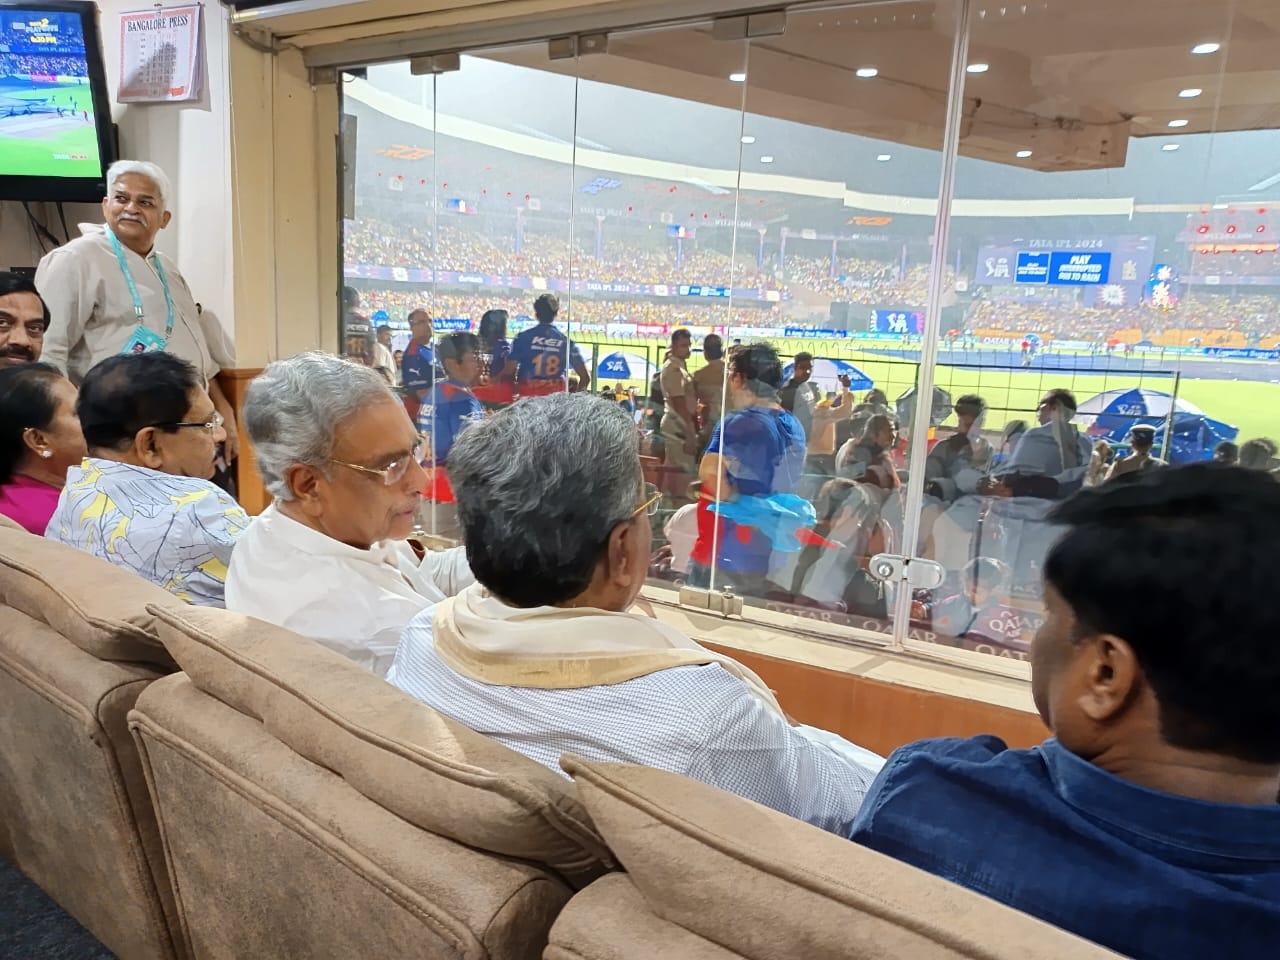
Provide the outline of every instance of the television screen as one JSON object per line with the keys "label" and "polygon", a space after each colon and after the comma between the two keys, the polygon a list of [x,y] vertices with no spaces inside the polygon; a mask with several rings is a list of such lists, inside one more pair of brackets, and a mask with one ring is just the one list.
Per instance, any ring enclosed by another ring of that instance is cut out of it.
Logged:
{"label": "television screen", "polygon": [[105,194],[105,167],[111,160],[111,121],[94,3],[71,0],[34,2],[0,0],[0,198],[39,201],[98,201]]}

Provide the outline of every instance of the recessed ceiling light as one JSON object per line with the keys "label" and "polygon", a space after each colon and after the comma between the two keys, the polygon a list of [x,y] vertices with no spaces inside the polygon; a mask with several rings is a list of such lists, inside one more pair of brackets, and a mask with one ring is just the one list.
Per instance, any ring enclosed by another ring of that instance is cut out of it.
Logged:
{"label": "recessed ceiling light", "polygon": [[1030,158],[1034,153],[1030,150],[1020,150],[1014,155],[1018,158],[1023,159]]}
{"label": "recessed ceiling light", "polygon": [[744,144],[752,144],[756,142],[756,137],[749,135],[745,135],[741,137],[741,142]]}
{"label": "recessed ceiling light", "polygon": [[760,158],[761,163],[769,164],[774,162],[773,156],[765,155]]}
{"label": "recessed ceiling light", "polygon": [[878,155],[876,159],[880,162],[887,162],[892,159],[891,155],[886,153]]}
{"label": "recessed ceiling light", "polygon": [[1167,126],[1170,128],[1181,128],[1186,127],[1189,123],[1189,121],[1185,119],[1176,119],[1168,122]]}
{"label": "recessed ceiling light", "polygon": [[1180,145],[1176,143],[1167,143],[1162,146],[1162,150],[1166,152],[1171,152],[1176,151],[1180,149]]}
{"label": "recessed ceiling light", "polygon": [[1206,42],[1195,45],[1191,50],[1191,53],[1197,55],[1205,55],[1215,53],[1221,49],[1221,44],[1214,42]]}
{"label": "recessed ceiling light", "polygon": [[743,72],[736,72],[729,75],[728,79],[733,82],[740,83],[745,82],[747,78],[747,74]]}
{"label": "recessed ceiling light", "polygon": [[990,68],[988,63],[971,63],[966,67],[966,71],[971,74],[982,74],[988,72]]}
{"label": "recessed ceiling light", "polygon": [[857,77],[865,79],[873,78],[878,75],[878,69],[874,67],[864,67],[856,69],[855,73]]}
{"label": "recessed ceiling light", "polygon": [[1203,90],[1199,88],[1188,88],[1180,91],[1178,95],[1181,98],[1186,99],[1190,99],[1198,97],[1203,93]]}

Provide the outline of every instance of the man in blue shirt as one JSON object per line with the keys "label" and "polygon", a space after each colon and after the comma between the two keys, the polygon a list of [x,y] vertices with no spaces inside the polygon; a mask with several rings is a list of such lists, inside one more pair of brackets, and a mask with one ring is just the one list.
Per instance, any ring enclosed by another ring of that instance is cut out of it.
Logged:
{"label": "man in blue shirt", "polygon": [[417,420],[420,405],[425,401],[436,377],[436,362],[431,345],[433,333],[431,317],[426,310],[419,308],[410,313],[408,319],[411,332],[411,339],[406,348],[402,360],[402,383],[405,407],[411,419]]}
{"label": "man in blue shirt", "polygon": [[511,350],[511,360],[517,365],[517,391],[520,396],[537,396],[566,391],[568,370],[571,366],[577,376],[579,392],[589,390],[591,378],[578,347],[554,325],[560,307],[558,299],[553,294],[542,294],[535,300],[534,309],[537,324],[516,337]]}
{"label": "man in blue shirt", "polygon": [[1280,577],[1280,484],[1266,474],[1203,464],[1144,473],[1131,483],[1087,490],[1058,506],[1050,519],[1065,530],[1044,564],[1047,617],[1031,648],[1032,688],[1037,708],[1055,736],[1032,750],[1011,750],[995,737],[922,741],[894,752],[854,821],[851,838],[1139,960],[1227,960],[1276,956],[1280,946],[1280,610],[1274,596]]}

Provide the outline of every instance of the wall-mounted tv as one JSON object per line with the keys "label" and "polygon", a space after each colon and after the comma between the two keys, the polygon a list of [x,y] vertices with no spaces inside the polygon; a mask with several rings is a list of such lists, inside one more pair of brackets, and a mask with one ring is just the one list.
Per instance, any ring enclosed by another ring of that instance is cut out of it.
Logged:
{"label": "wall-mounted tv", "polygon": [[0,200],[94,202],[105,195],[105,168],[114,158],[109,101],[94,2],[75,0],[0,0]]}

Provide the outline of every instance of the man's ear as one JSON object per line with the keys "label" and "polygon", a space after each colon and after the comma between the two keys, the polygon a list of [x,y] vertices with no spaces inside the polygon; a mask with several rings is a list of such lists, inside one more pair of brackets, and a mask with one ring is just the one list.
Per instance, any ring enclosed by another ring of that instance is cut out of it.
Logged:
{"label": "man's ear", "polygon": [[136,434],[133,445],[135,454],[142,465],[154,470],[163,472],[163,454],[159,442],[159,431],[157,427],[145,427]]}
{"label": "man's ear", "polygon": [[1108,634],[1102,634],[1082,640],[1086,648],[1080,652],[1078,663],[1080,667],[1078,705],[1085,715],[1097,723],[1107,722],[1123,712],[1140,693],[1143,683],[1141,668],[1132,647],[1121,638]]}
{"label": "man's ear", "polygon": [[163,212],[160,221],[160,230],[165,228],[170,224],[172,214],[167,210]]}
{"label": "man's ear", "polygon": [[294,463],[287,468],[284,477],[287,486],[293,496],[293,501],[299,505],[301,509],[310,514],[318,512],[320,506],[319,487],[320,474],[316,468],[305,464]]}
{"label": "man's ear", "polygon": [[606,553],[608,564],[608,577],[615,585],[628,587],[633,583],[636,572],[630,568],[629,548],[631,542],[629,538],[634,535],[634,524],[624,522],[616,525],[610,534]]}

